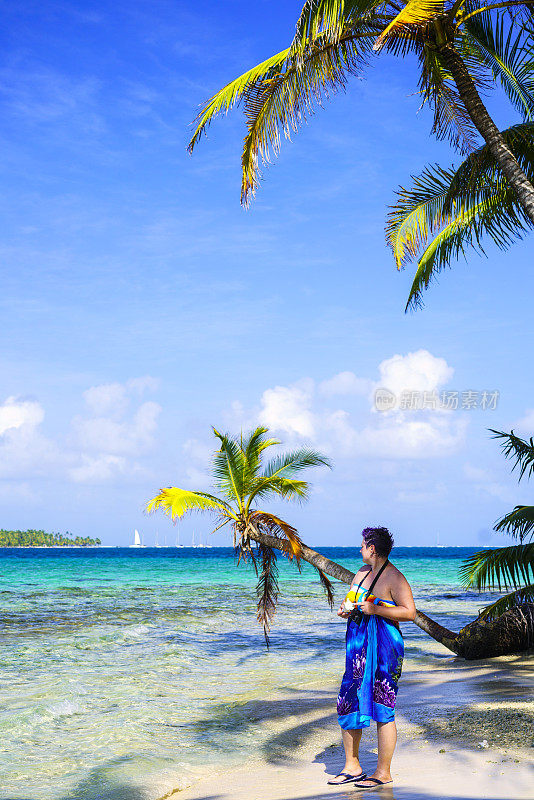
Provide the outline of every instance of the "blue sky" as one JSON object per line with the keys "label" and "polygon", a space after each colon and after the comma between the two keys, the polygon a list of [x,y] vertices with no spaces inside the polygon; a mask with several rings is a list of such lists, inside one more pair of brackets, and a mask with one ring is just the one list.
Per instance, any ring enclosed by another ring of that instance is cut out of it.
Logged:
{"label": "blue sky", "polygon": [[[310,544],[358,544],[358,531],[372,523],[388,524],[401,544],[472,544],[505,543],[490,531],[496,518],[532,496],[532,487],[518,483],[487,430],[491,427],[532,435],[534,427],[531,304],[533,284],[531,239],[504,254],[488,246],[486,259],[474,254],[443,274],[427,294],[423,311],[403,314],[413,271],[397,272],[383,239],[384,218],[396,188],[430,161],[450,165],[455,154],[430,137],[430,116],[417,108],[415,63],[380,56],[362,80],[356,78],[283,147],[249,212],[239,207],[240,153],[245,124],[239,110],[214,124],[191,158],[186,152],[190,124],[202,102],[227,81],[287,45],[300,7],[292,2],[126,3],[5,4],[0,88],[2,161],[2,317],[0,421],[0,527],[38,527],[100,537],[105,544],[127,544],[137,526],[150,544],[156,535],[175,537],[167,521],[143,515],[143,502],[164,484],[204,489],[212,441],[210,425],[233,431],[265,421],[289,447],[307,441],[329,453],[336,469],[313,474],[314,492],[308,506],[282,509]],[[375,412],[372,397],[378,385],[397,390],[499,390],[496,410]],[[513,111],[496,92],[486,102],[502,128],[517,120]],[[210,530],[209,519],[182,523],[182,541]],[[228,544],[222,533],[212,543]]]}

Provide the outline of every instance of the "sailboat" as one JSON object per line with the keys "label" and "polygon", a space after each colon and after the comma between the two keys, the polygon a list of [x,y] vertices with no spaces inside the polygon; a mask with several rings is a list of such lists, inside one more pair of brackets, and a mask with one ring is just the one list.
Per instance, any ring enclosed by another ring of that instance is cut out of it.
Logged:
{"label": "sailboat", "polygon": [[194,548],[211,548],[212,546],[206,543],[200,542],[199,544],[195,544],[195,532],[193,532],[192,537],[192,542],[191,547]]}
{"label": "sailboat", "polygon": [[131,547],[142,547],[141,538],[139,533],[137,529],[135,529],[134,534],[134,543],[128,546]]}
{"label": "sailboat", "polygon": [[158,548],[160,547],[159,540],[159,536],[158,531],[156,531],[155,536],[155,547]]}

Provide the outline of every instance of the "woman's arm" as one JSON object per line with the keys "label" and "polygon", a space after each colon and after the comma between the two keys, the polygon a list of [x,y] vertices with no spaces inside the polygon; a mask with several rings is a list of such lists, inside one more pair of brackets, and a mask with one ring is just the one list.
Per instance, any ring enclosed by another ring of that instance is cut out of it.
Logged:
{"label": "woman's arm", "polygon": [[367,601],[358,604],[362,612],[366,614],[375,614],[391,620],[400,621],[412,621],[415,619],[416,609],[411,589],[409,583],[403,575],[399,573],[395,580],[391,590],[391,594],[396,606],[392,607],[377,605],[371,602]]}

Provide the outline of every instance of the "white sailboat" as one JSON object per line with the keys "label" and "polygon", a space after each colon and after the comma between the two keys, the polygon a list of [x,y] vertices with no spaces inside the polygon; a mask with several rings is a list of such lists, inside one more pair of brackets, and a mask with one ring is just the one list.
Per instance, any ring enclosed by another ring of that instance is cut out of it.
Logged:
{"label": "white sailboat", "polygon": [[142,547],[141,538],[139,533],[137,529],[135,529],[134,534],[134,543],[128,546],[131,547]]}

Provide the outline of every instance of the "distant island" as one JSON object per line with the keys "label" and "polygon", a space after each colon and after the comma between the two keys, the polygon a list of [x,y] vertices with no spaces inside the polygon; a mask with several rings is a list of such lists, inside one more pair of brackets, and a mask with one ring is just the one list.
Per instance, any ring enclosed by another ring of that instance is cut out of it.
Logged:
{"label": "distant island", "polygon": [[78,537],[72,538],[72,534],[67,531],[65,535],[57,533],[47,533],[42,530],[12,531],[0,529],[0,547],[93,547],[101,545],[101,540],[97,538],[93,539],[88,537]]}

